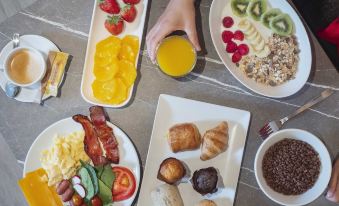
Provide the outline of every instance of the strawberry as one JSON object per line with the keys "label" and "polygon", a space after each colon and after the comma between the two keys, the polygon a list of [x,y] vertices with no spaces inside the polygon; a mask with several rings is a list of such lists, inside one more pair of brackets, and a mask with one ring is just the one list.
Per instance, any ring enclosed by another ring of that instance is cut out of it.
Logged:
{"label": "strawberry", "polygon": [[100,9],[105,12],[111,14],[119,14],[120,10],[120,7],[116,0],[98,0]]}
{"label": "strawberry", "polygon": [[240,51],[236,51],[232,56],[232,61],[233,63],[237,63],[241,60],[242,56],[239,52]]}
{"label": "strawberry", "polygon": [[122,1],[126,4],[137,4],[141,1],[139,0],[124,0]]}
{"label": "strawberry", "polygon": [[236,43],[232,41],[229,41],[227,44],[226,48],[226,52],[231,53],[232,53],[236,52],[238,48]]}
{"label": "strawberry", "polygon": [[224,27],[229,28],[233,26],[234,22],[232,18],[233,17],[227,16],[223,18],[222,22]]}
{"label": "strawberry", "polygon": [[124,20],[128,22],[133,22],[136,17],[137,13],[137,12],[134,5],[129,5],[129,4],[125,6],[122,10],[121,15]]}
{"label": "strawberry", "polygon": [[227,42],[231,41],[234,36],[233,32],[226,30],[222,32],[222,39],[224,43],[229,43]]}
{"label": "strawberry", "polygon": [[238,50],[241,55],[247,55],[249,52],[249,47],[245,44],[242,44],[238,45]]}
{"label": "strawberry", "polygon": [[108,16],[105,22],[105,27],[111,34],[116,35],[120,34],[122,32],[124,25],[123,21],[120,16]]}
{"label": "strawberry", "polygon": [[234,32],[234,39],[242,41],[244,40],[244,35],[242,31],[238,30]]}

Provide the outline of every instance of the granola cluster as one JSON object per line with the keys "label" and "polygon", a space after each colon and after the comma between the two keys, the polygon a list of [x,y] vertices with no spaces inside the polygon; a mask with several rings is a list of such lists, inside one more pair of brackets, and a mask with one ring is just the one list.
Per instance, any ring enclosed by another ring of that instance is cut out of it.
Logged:
{"label": "granola cluster", "polygon": [[268,56],[264,58],[260,58],[254,55],[244,57],[239,63],[239,68],[245,73],[247,77],[251,78],[258,82],[266,85],[275,86],[279,85],[291,79],[295,78],[295,76],[299,59],[298,55],[299,51],[298,47],[297,42],[294,36],[286,37],[281,36],[274,33],[268,40],[268,45],[271,52]]}

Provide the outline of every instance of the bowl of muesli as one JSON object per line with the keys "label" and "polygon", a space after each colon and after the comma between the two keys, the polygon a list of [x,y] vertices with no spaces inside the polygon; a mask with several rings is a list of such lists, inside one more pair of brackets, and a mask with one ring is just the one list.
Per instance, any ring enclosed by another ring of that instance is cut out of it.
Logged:
{"label": "bowl of muesli", "polygon": [[298,92],[305,85],[310,74],[312,59],[311,48],[308,35],[302,22],[298,15],[289,3],[285,0],[278,1],[270,0],[214,0],[211,6],[209,19],[211,36],[215,47],[219,56],[232,75],[245,86],[256,93],[273,98],[282,98],[290,96]]}
{"label": "bowl of muesli", "polygon": [[272,200],[280,204],[290,206],[305,205],[317,199],[326,189],[330,179],[332,169],[330,156],[328,151],[324,144],[314,135],[306,131],[298,129],[284,129],[273,134],[262,143],[257,152],[255,159],[254,168],[256,179],[261,190]]}

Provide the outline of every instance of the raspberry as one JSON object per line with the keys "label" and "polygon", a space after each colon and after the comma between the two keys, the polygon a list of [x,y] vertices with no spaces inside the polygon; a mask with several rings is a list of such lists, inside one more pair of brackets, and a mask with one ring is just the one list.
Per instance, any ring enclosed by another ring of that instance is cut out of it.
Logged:
{"label": "raspberry", "polygon": [[236,31],[235,31],[234,35],[234,39],[242,41],[244,40],[244,35],[242,31],[238,30]]}
{"label": "raspberry", "polygon": [[249,52],[249,47],[245,44],[242,44],[238,45],[238,52],[242,55],[247,55]]}
{"label": "raspberry", "polygon": [[226,30],[222,32],[222,39],[224,43],[229,43],[227,42],[231,41],[234,36],[233,32]]}
{"label": "raspberry", "polygon": [[224,27],[228,28],[232,27],[234,23],[233,19],[229,16],[225,16],[227,17],[224,17],[222,22]]}
{"label": "raspberry", "polygon": [[237,50],[232,56],[232,62],[235,63],[239,62],[241,60],[242,56]]}
{"label": "raspberry", "polygon": [[231,53],[235,53],[233,52],[237,51],[238,48],[236,43],[232,41],[229,41],[226,47],[226,52]]}

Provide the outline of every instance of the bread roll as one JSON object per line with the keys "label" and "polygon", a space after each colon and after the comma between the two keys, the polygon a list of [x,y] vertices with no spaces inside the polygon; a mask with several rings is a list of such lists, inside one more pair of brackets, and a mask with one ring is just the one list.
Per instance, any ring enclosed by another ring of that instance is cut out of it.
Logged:
{"label": "bread roll", "polygon": [[201,201],[194,206],[217,206],[217,205],[214,201],[210,200],[203,200]]}
{"label": "bread roll", "polygon": [[153,203],[154,206],[184,206],[184,204],[178,189],[177,187],[172,185],[165,184],[158,187],[154,190],[151,192],[151,196]]}
{"label": "bread roll", "polygon": [[168,140],[171,150],[175,153],[180,151],[193,150],[197,149],[200,147],[201,141],[201,136],[197,127],[192,123],[183,123],[181,124],[177,124],[173,126],[169,129]]}

